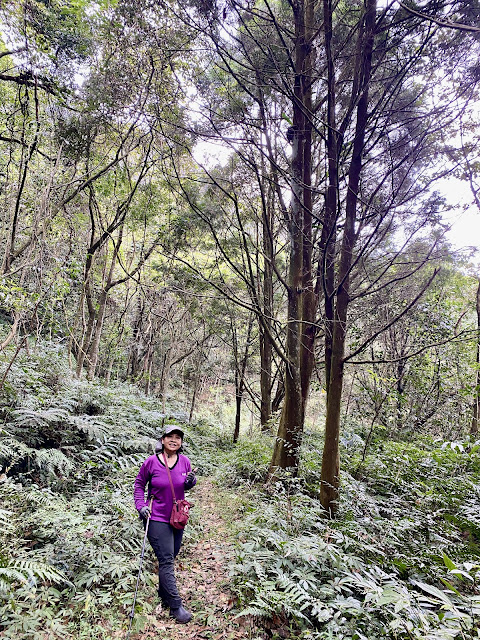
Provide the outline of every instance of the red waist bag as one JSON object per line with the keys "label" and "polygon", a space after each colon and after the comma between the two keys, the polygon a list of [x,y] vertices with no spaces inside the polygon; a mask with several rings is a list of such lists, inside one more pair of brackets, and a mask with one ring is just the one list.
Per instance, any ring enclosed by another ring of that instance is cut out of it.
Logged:
{"label": "red waist bag", "polygon": [[170,525],[177,529],[183,529],[186,525],[188,521],[189,515],[189,511],[191,504],[186,500],[175,501],[172,509],[170,520]]}

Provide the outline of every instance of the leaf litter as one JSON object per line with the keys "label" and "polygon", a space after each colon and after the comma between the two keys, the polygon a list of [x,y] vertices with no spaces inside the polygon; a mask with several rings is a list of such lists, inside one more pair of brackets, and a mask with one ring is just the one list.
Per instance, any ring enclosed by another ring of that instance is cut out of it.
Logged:
{"label": "leaf litter", "polygon": [[150,640],[154,638],[165,640],[231,640],[251,638],[257,640],[265,637],[253,618],[249,616],[239,617],[236,607],[236,597],[229,587],[228,566],[233,557],[234,549],[224,522],[219,515],[212,496],[216,490],[209,479],[205,479],[197,485],[195,493],[195,509],[200,512],[199,519],[202,525],[200,537],[183,547],[176,562],[176,574],[178,587],[186,608],[193,613],[193,620],[184,626],[169,618],[169,610],[163,610],[160,604],[152,615],[147,616],[147,623],[143,632],[131,636],[139,640]]}

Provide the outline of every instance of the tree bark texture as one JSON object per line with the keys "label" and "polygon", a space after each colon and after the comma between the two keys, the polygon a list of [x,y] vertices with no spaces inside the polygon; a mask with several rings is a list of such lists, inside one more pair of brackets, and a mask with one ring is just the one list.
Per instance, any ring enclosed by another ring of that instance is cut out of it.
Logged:
{"label": "tree bark texture", "polygon": [[270,336],[272,332],[273,304],[273,272],[272,263],[274,258],[271,234],[273,226],[272,221],[273,216],[272,213],[273,203],[268,201],[265,214],[268,220],[263,219],[263,249],[265,257],[263,280],[263,304],[264,322],[268,328],[268,331],[259,321],[260,341],[260,384],[261,396],[260,419],[262,430],[268,430],[268,425],[271,417],[272,409],[272,360],[273,353],[272,344]]}
{"label": "tree bark texture", "polygon": [[478,432],[478,425],[480,417],[480,339],[480,279],[478,284],[476,301],[477,323],[476,353],[476,368],[475,391],[474,390],[475,396],[473,406],[473,413],[470,431],[472,435],[476,435]]}
{"label": "tree bark texture", "polygon": [[[325,441],[322,462],[320,501],[329,515],[334,515],[338,507],[340,414],[344,374],[344,360],[348,309],[350,301],[350,274],[353,262],[353,251],[357,237],[355,227],[362,162],[368,116],[369,84],[370,79],[375,28],[376,0],[366,0],[364,19],[359,31],[358,56],[355,67],[359,92],[359,97],[356,115],[355,134],[351,159],[349,166],[343,235],[338,264],[338,283],[335,290],[332,328],[330,366],[327,370],[328,385],[327,392],[327,406],[325,426]],[[326,13],[325,17],[326,33],[328,32],[328,17],[331,13],[330,3],[326,0],[324,6]],[[325,44],[328,48],[328,37]]]}
{"label": "tree bark texture", "polygon": [[[235,426],[234,428],[233,443],[237,442],[240,434],[241,412],[242,401],[245,388],[245,382],[247,366],[250,353],[250,343],[251,333],[253,328],[254,316],[250,315],[248,323],[247,333],[245,343],[245,348],[241,360],[239,360],[238,345],[236,337],[234,338],[235,375],[236,405]],[[232,322],[232,329],[233,327],[233,320]]]}
{"label": "tree bark texture", "polygon": [[305,409],[313,363],[314,318],[317,307],[312,276],[312,205],[311,182],[312,150],[312,100],[313,2],[296,2],[293,8],[295,27],[294,85],[293,108],[293,134],[291,164],[291,199],[289,216],[289,235],[290,245],[288,283],[288,307],[286,337],[287,362],[285,369],[285,396],[275,445],[269,472],[269,476],[275,476],[277,469],[291,468],[295,474],[298,470],[299,454],[303,432]]}

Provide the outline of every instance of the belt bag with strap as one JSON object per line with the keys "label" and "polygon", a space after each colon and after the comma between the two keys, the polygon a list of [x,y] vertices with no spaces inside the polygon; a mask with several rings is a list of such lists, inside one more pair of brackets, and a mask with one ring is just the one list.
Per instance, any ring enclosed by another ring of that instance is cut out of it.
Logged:
{"label": "belt bag with strap", "polygon": [[173,506],[170,519],[170,525],[177,529],[183,529],[188,521],[191,504],[186,500],[177,500],[176,498],[173,484],[165,453],[163,453],[163,456],[172,492],[173,500]]}

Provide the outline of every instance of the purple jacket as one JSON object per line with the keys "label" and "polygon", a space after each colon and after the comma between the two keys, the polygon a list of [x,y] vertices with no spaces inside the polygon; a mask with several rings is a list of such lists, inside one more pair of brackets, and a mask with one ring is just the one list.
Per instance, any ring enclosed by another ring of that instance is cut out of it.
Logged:
{"label": "purple jacket", "polygon": [[[148,457],[142,465],[134,483],[134,496],[135,506],[137,510],[149,505],[150,497],[154,497],[151,517],[153,521],[169,522],[173,504],[173,498],[168,476],[163,460],[162,453]],[[177,500],[184,499],[185,482],[187,474],[191,469],[190,460],[184,454],[179,454],[177,461],[170,472]],[[148,497],[145,501],[145,488],[148,483]]]}

